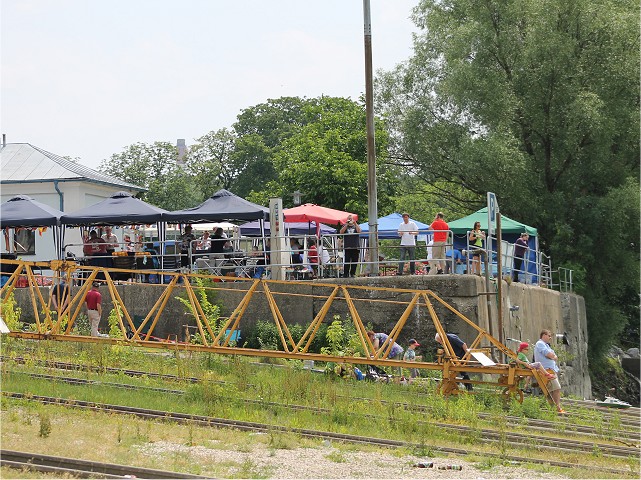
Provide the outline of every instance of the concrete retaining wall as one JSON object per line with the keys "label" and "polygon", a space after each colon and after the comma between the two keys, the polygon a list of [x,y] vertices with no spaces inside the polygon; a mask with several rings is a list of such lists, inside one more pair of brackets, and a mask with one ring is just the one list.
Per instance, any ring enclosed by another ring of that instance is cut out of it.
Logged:
{"label": "concrete retaining wall", "polygon": [[[534,343],[538,340],[540,329],[547,328],[556,333],[567,333],[569,346],[554,345],[562,366],[561,381],[564,391],[580,397],[591,398],[591,386],[587,362],[587,330],[584,298],[571,294],[564,294],[544,288],[516,283],[510,285],[503,282],[503,337]],[[340,280],[341,284],[378,287],[430,290],[474,323],[498,338],[497,295],[478,295],[486,290],[484,278],[468,275],[439,275],[433,276],[371,277]],[[288,283],[269,283],[269,289],[274,292],[277,305],[287,323],[307,326],[322,308],[334,282],[323,279],[324,286],[318,282]],[[408,300],[410,296],[394,291],[359,290],[350,289],[350,295],[357,299],[357,310],[364,324],[369,324],[377,331],[389,331],[407,307],[394,302]],[[416,308],[410,315],[400,337],[400,343],[405,345],[410,337],[417,338],[427,359],[435,352],[437,345],[434,339],[435,328],[425,308]],[[143,284],[127,284],[116,287],[130,314],[144,317],[155,303],[162,286]],[[185,289],[177,287],[172,295],[153,334],[164,339],[173,334],[182,339],[185,324],[194,324],[191,316],[185,314],[185,308],[175,297]],[[433,300],[434,310],[446,331],[455,333],[470,343],[476,336],[476,331],[443,305]],[[227,282],[218,284],[217,298],[223,303],[222,315],[229,316],[242,298],[247,287],[240,283]],[[243,316],[241,330],[261,320],[273,321],[269,306],[263,293],[256,293]],[[34,320],[27,289],[16,289],[16,299],[23,309],[23,321]],[[106,289],[102,287],[104,312],[100,329],[106,329],[108,312],[113,308]],[[349,312],[344,301],[334,302],[329,317],[340,314],[344,319]],[[507,346],[515,350],[519,343],[504,339]],[[367,301],[374,298],[388,301],[374,303]],[[496,285],[492,283],[490,291],[495,293]],[[488,315],[488,298],[490,306]]]}

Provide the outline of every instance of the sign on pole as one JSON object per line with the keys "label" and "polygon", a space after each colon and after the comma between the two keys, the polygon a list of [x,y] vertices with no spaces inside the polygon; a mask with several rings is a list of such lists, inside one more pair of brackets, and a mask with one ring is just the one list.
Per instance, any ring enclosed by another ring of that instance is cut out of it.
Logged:
{"label": "sign on pole", "polygon": [[496,199],[496,195],[492,192],[487,192],[487,198],[488,220],[488,237],[491,237],[493,235],[495,224],[496,226],[497,215],[499,211],[499,207]]}
{"label": "sign on pole", "polygon": [[272,266],[272,279],[285,280],[285,264],[287,260],[287,251],[285,239],[284,218],[282,200],[281,198],[270,198],[270,262]]}

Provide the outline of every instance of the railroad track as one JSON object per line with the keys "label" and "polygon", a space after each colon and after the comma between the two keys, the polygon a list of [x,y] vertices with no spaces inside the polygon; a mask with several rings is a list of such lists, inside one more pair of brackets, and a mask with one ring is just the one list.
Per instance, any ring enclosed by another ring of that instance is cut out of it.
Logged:
{"label": "railroad track", "polygon": [[[586,465],[552,460],[548,458],[523,457],[459,448],[420,444],[415,444],[410,442],[340,433],[297,428],[292,428],[276,425],[234,420],[204,416],[97,403],[71,399],[24,394],[12,392],[1,392],[4,397],[33,401],[45,404],[61,405],[67,408],[75,408],[114,414],[128,415],[150,420],[163,421],[170,421],[182,424],[192,424],[220,428],[230,428],[245,431],[276,432],[293,433],[304,437],[372,445],[382,447],[402,447],[427,448],[441,453],[467,456],[474,455],[481,457],[491,457],[519,463],[541,464],[573,469],[580,468],[586,468]],[[617,469],[599,466],[589,466],[590,469],[599,472],[638,476],[639,471]],[[638,449],[634,449],[634,453],[638,456]],[[627,459],[631,456],[628,452]]]}
{"label": "railroad track", "polygon": [[[599,443],[589,440],[570,439],[526,433],[515,433],[490,429],[475,428],[454,424],[417,420],[417,424],[425,424],[448,431],[457,431],[465,435],[481,435],[485,441],[499,442],[508,441],[513,443],[536,444],[538,448],[543,448],[573,452],[578,450],[588,452],[599,451],[602,455],[617,458],[628,458],[638,454],[638,445],[631,444],[621,439],[613,438],[613,442],[622,443],[626,446]],[[33,373],[23,373],[30,377],[82,386],[87,385],[95,386],[100,385],[109,386],[114,388],[135,389],[170,394],[183,395],[185,391],[133,385],[98,381]],[[250,399],[237,399],[238,403],[258,405],[263,408],[268,407],[299,411],[308,411],[328,415],[332,413],[331,409],[303,405],[287,404]],[[387,420],[381,417],[367,414],[352,413],[350,415],[378,422]],[[582,436],[600,437],[592,433],[583,433]],[[516,425],[507,424],[507,427]]]}
{"label": "railroad track", "polygon": [[11,468],[41,472],[52,472],[67,475],[73,478],[94,478],[98,475],[102,478],[114,478],[173,479],[203,479],[208,477],[169,471],[98,462],[32,453],[0,449],[0,465]]}
{"label": "railroad track", "polygon": [[[138,378],[143,376],[160,380],[196,383],[203,381],[196,377],[186,377],[169,374],[161,374],[120,368],[91,366],[55,361],[36,361],[36,365],[63,370],[121,374]],[[629,430],[613,429],[604,433],[593,427],[581,425],[574,425],[569,429],[573,432],[600,437],[609,436],[625,444],[637,444],[641,442],[639,435],[639,419],[632,415],[629,419],[618,417],[618,422],[621,427],[629,427]],[[526,419],[514,416],[504,416],[509,426],[521,426],[525,425],[543,432],[552,432],[560,430],[557,422],[537,419]],[[386,405],[429,413],[429,408],[422,405],[381,400],[376,401]],[[605,414],[605,420],[613,421],[613,414],[607,410],[603,412],[602,408],[589,401],[575,401],[587,404],[586,408],[592,407]],[[0,356],[0,361],[12,361],[23,364],[27,361],[21,357],[12,357]],[[479,418],[489,420],[493,419],[490,414],[479,413]],[[367,402],[372,398],[350,396],[349,398]],[[228,383],[220,380],[207,380],[207,382],[224,385]],[[569,417],[577,415],[570,412]],[[167,389],[168,394],[172,391]],[[617,410],[617,414],[621,411]]]}

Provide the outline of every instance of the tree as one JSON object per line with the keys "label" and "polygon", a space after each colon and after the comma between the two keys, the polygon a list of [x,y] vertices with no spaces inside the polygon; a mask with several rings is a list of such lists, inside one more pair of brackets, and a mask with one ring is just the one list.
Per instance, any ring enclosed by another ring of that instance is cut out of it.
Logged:
{"label": "tree", "polygon": [[[269,99],[267,102],[242,110],[233,126],[237,139],[232,160],[237,176],[232,186],[233,192],[240,196],[245,197],[253,190],[259,190],[272,181],[276,180],[277,174],[274,164],[274,156],[280,149],[282,143],[296,133],[308,120],[304,113],[304,106],[315,101],[296,97],[283,97],[276,99]],[[257,187],[258,179],[261,184]]]}
{"label": "tree", "polygon": [[156,206],[169,210],[187,208],[198,204],[202,196],[201,192],[193,187],[194,182],[192,177],[177,164],[178,153],[175,146],[167,142],[156,142],[152,144],[137,143],[128,147],[122,152],[111,156],[109,160],[103,161],[98,170],[125,181],[149,190],[139,196],[146,201]]}
{"label": "tree", "polygon": [[232,157],[234,153],[236,137],[231,131],[224,128],[217,131],[212,131],[197,139],[197,143],[191,146],[186,156],[185,163],[185,171],[189,173],[194,180],[194,185],[199,193],[199,201],[203,201],[221,188],[230,189],[238,176],[238,172],[232,162]]}
{"label": "tree", "polygon": [[175,167],[178,153],[176,147],[168,142],[156,142],[149,144],[139,142],[128,147],[122,152],[111,156],[109,160],[102,160],[98,170],[132,184],[147,188],[152,180],[159,178],[171,171]]}
{"label": "tree", "polygon": [[393,130],[394,148],[392,159],[434,185],[460,187],[442,192],[451,202],[470,203],[464,192],[476,193],[479,205],[487,190],[497,192],[504,213],[538,227],[542,243],[557,265],[574,267],[585,274],[577,289],[587,300],[591,360],[598,359],[626,324],[626,313],[637,311],[630,302],[638,305],[639,279],[639,81],[639,4],[631,1],[541,0],[423,0],[414,11],[413,20],[424,32],[416,37],[413,57],[397,69],[379,76],[378,95]]}
{"label": "tree", "polygon": [[[297,110],[298,122],[295,127],[288,126],[286,139],[282,139],[277,150],[273,151],[272,158],[277,177],[251,196],[252,200],[263,202],[271,196],[281,196],[287,205],[291,205],[291,194],[297,190],[303,192],[305,202],[321,204],[328,207],[351,211],[366,219],[367,213],[367,164],[365,110],[363,105],[344,98],[323,97],[307,101]],[[378,121],[376,127],[376,144],[379,169],[377,173],[379,206],[383,208],[389,207],[396,180],[392,169],[381,160],[385,158],[387,138],[382,122]],[[278,127],[279,132],[285,130]]]}

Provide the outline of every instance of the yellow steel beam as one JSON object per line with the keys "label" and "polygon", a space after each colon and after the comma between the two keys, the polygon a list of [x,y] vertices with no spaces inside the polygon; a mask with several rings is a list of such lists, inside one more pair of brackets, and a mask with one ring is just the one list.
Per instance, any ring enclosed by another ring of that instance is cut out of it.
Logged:
{"label": "yellow steel beam", "polygon": [[[546,393],[546,379],[528,369],[501,364],[485,368],[472,359],[469,352],[461,359],[456,357],[432,303],[434,299],[477,331],[478,335],[470,345],[470,350],[481,346],[485,341],[513,359],[517,355],[429,290],[406,289],[314,282],[314,292],[327,290],[326,294],[289,293],[274,291],[269,286],[300,284],[310,286],[310,282],[279,281],[252,279],[237,279],[233,290],[223,282],[207,289],[246,292],[223,326],[216,332],[206,316],[191,278],[222,278],[198,274],[159,272],[161,276],[171,276],[171,281],[163,290],[140,326],[136,328],[111,276],[109,271],[128,272],[135,276],[135,270],[109,269],[98,267],[83,267],[78,270],[88,274],[63,313],[69,314],[72,306],[76,308],[63,335],[58,333],[62,318],[54,325],[48,316],[49,308],[45,307],[45,322],[49,321],[50,331],[44,331],[37,313],[37,298],[43,306],[45,303],[32,271],[34,267],[53,268],[55,275],[65,274],[69,277],[78,267],[68,262],[18,262],[16,272],[0,291],[3,300],[13,291],[21,272],[26,272],[32,296],[32,305],[36,313],[37,333],[11,332],[12,337],[133,345],[140,345],[151,348],[165,348],[200,351],[226,354],[315,360],[434,370],[442,370],[443,381],[439,388],[444,393],[458,393],[456,374],[463,372],[500,376],[496,382],[479,382],[505,386],[510,393],[518,390],[519,377],[536,376]],[[409,362],[387,359],[393,344],[399,337],[410,315],[417,308],[426,308],[438,332],[444,340],[445,357],[443,363]],[[71,334],[73,324],[82,307],[82,303],[92,281],[100,273],[104,274],[111,298],[116,306],[116,313],[123,338],[104,338],[84,337]],[[345,303],[367,357],[339,357],[308,353],[310,346],[333,305],[337,301]],[[251,301],[257,294],[264,295],[277,328],[284,351],[268,351],[228,347],[229,343]],[[149,341],[173,291],[181,278],[204,345],[199,345]],[[377,302],[404,305],[404,310],[390,332],[388,340],[375,351],[367,335],[358,307],[362,302]],[[323,306],[307,328],[297,345],[275,299],[279,295],[325,298]],[[350,292],[393,292],[397,300],[375,299],[370,295],[354,295]],[[133,339],[127,339],[125,323],[133,333]],[[141,331],[151,322],[143,339]],[[208,345],[206,332],[214,340]]]}
{"label": "yellow steel beam", "polygon": [[294,352],[297,352],[300,348],[300,346],[304,345],[302,352],[306,353],[314,339],[319,328],[326,316],[330,308],[340,289],[341,286],[335,285],[320,311],[309,326],[296,347],[294,348]]}

